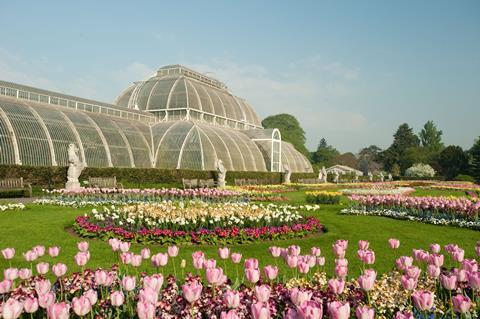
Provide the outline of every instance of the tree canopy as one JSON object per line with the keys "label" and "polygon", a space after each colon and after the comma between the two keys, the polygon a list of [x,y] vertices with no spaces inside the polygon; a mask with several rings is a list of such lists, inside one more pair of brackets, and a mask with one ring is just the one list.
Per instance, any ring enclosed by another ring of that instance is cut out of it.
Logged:
{"label": "tree canopy", "polygon": [[430,120],[426,122],[423,128],[420,132],[419,135],[422,146],[432,151],[436,151],[440,152],[444,147],[442,140],[442,134],[443,134],[442,130],[439,130],[434,122]]}
{"label": "tree canopy", "polygon": [[442,174],[449,180],[453,179],[460,174],[465,173],[468,169],[468,156],[460,146],[450,145],[444,149],[439,155],[438,163]]}
{"label": "tree canopy", "polygon": [[320,141],[316,151],[312,153],[312,162],[318,166],[319,167],[324,166],[328,167],[332,165],[333,164],[332,160],[341,153],[332,146],[328,144],[325,138],[322,138]]}
{"label": "tree canopy", "polygon": [[406,160],[405,155],[408,149],[414,147],[418,147],[420,143],[419,137],[413,133],[413,129],[406,123],[402,123],[393,135],[394,139],[390,147],[381,153],[380,157],[386,169],[390,171],[394,164],[399,165],[402,172],[403,172],[411,165],[410,161]]}
{"label": "tree canopy", "polygon": [[471,160],[470,163],[470,168],[471,174],[475,179],[478,184],[480,181],[480,137],[476,139],[476,140],[469,152]]}
{"label": "tree canopy", "polygon": [[283,140],[291,143],[298,151],[302,153],[310,159],[310,154],[305,145],[306,140],[305,133],[298,120],[293,116],[289,114],[282,113],[282,114],[273,115],[266,118],[262,121],[262,126],[265,128],[275,128],[279,129]]}

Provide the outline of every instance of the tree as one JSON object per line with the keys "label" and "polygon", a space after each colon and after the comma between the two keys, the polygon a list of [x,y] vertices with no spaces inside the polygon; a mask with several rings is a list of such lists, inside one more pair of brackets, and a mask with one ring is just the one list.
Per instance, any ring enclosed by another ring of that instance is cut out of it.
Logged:
{"label": "tree", "polygon": [[381,169],[381,165],[378,161],[381,150],[378,146],[374,145],[370,145],[369,147],[366,147],[360,150],[358,156],[358,168],[366,175],[369,171],[372,172]]}
{"label": "tree", "polygon": [[342,165],[357,169],[358,167],[358,161],[354,154],[350,152],[348,152],[337,156],[333,158],[332,163],[334,165]]}
{"label": "tree", "polygon": [[442,136],[443,132],[437,128],[436,124],[432,121],[427,121],[422,129],[419,134],[421,145],[429,150],[434,151],[440,152],[444,147],[442,140]]}
{"label": "tree", "polygon": [[283,140],[291,143],[298,151],[302,153],[310,159],[310,154],[307,149],[305,145],[306,140],[304,131],[297,119],[293,116],[289,114],[282,113],[282,114],[273,115],[266,118],[262,121],[262,126],[265,128],[275,128],[279,129]]}
{"label": "tree", "polygon": [[468,170],[468,157],[464,150],[459,146],[450,145],[444,149],[440,154],[438,160],[439,167],[442,173],[447,180],[452,180],[458,175],[464,173]]}
{"label": "tree", "polygon": [[474,144],[470,150],[469,149],[470,159],[471,157],[470,164],[470,169],[471,175],[475,178],[476,182],[480,182],[480,137],[478,138],[477,138]]}
{"label": "tree", "polygon": [[336,156],[340,155],[339,151],[334,148],[333,146],[329,145],[324,137],[320,141],[316,151],[312,153],[312,161],[320,167],[323,166],[327,166],[327,167],[332,165],[332,161]]}
{"label": "tree", "polygon": [[394,164],[398,164],[402,172],[412,164],[406,161],[405,160],[405,154],[407,149],[413,147],[418,147],[420,143],[419,138],[413,133],[413,129],[412,130],[407,123],[401,124],[393,136],[394,138],[393,142],[390,147],[378,155],[384,165],[385,169],[390,171]]}

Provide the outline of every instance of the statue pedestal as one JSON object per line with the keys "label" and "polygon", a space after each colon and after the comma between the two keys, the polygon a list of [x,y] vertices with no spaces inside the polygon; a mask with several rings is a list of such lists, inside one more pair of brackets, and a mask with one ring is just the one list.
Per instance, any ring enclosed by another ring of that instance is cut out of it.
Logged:
{"label": "statue pedestal", "polygon": [[83,187],[81,187],[79,182],[78,181],[76,182],[68,181],[65,186],[66,190],[73,190],[80,189]]}

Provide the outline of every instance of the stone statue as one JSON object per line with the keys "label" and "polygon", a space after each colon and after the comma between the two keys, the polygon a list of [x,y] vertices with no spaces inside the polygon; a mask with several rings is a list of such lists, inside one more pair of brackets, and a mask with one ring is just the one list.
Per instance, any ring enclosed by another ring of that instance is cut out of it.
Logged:
{"label": "stone statue", "polygon": [[373,182],[373,174],[370,172],[368,172],[368,177],[370,182]]}
{"label": "stone statue", "polygon": [[283,172],[284,178],[284,183],[287,184],[291,183],[291,171],[288,165],[284,165],[284,174]]}
{"label": "stone statue", "polygon": [[220,159],[219,158],[216,162],[216,168],[218,175],[217,181],[218,187],[219,188],[224,188],[226,184],[226,173],[227,171],[224,165],[223,166],[223,161]]}
{"label": "stone statue", "polygon": [[355,180],[353,181],[358,182],[359,180],[359,174],[357,173],[355,173]]}
{"label": "stone statue", "polygon": [[81,162],[78,153],[79,149],[73,144],[69,144],[68,151],[68,158],[69,166],[67,172],[67,182],[65,188],[68,190],[81,188],[78,179],[81,173],[85,166],[83,162]]}
{"label": "stone statue", "polygon": [[388,176],[388,181],[393,181],[393,177],[391,173],[389,173]]}
{"label": "stone statue", "polygon": [[338,183],[339,181],[339,172],[335,169],[333,172],[334,176],[334,180],[333,181],[334,183]]}
{"label": "stone statue", "polygon": [[323,178],[322,182],[325,183],[327,183],[327,174],[326,170],[324,166],[322,166],[322,171],[321,169],[323,177]]}
{"label": "stone statue", "polygon": [[383,182],[384,182],[384,177],[385,179],[383,172],[380,172],[380,181]]}
{"label": "stone statue", "polygon": [[319,169],[318,174],[318,181],[320,184],[323,180],[323,173],[321,169]]}

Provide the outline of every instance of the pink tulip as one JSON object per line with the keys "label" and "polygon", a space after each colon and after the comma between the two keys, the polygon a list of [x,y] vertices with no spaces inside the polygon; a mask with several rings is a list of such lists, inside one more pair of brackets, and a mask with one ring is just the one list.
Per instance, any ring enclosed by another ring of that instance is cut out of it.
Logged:
{"label": "pink tulip", "polygon": [[444,260],[444,255],[432,254],[429,257],[429,264],[434,265],[438,267],[439,267],[443,266]]}
{"label": "pink tulip", "polygon": [[89,248],[89,243],[85,241],[81,241],[83,242],[78,242],[77,245],[79,251],[82,252],[87,252]]}
{"label": "pink tulip", "polygon": [[398,249],[400,245],[400,240],[392,238],[388,240],[389,245],[391,249]]}
{"label": "pink tulip", "polygon": [[411,278],[413,278],[417,280],[419,278],[421,271],[421,269],[415,266],[408,266],[404,271],[405,275],[406,275]]}
{"label": "pink tulip", "polygon": [[0,294],[4,294],[9,292],[11,289],[13,284],[11,280],[6,279],[2,281],[0,281]]}
{"label": "pink tulip", "polygon": [[54,247],[50,247],[48,248],[48,252],[51,257],[57,257],[59,255],[60,249],[59,247],[55,246]]}
{"label": "pink tulip", "polygon": [[369,291],[373,289],[375,281],[375,277],[367,275],[361,275],[358,279],[359,284],[362,290],[363,289],[365,291]]}
{"label": "pink tulip", "polygon": [[429,245],[430,251],[431,253],[435,254],[439,254],[441,249],[441,246],[439,244],[433,243]]}
{"label": "pink tulip", "polygon": [[367,250],[369,247],[369,242],[365,240],[359,240],[358,245],[359,250]]}
{"label": "pink tulip", "polygon": [[413,290],[416,288],[417,284],[417,279],[410,277],[406,276],[408,275],[403,275],[401,278],[401,283],[404,289],[407,290]]}
{"label": "pink tulip", "polygon": [[120,248],[120,243],[121,241],[115,238],[110,238],[108,241],[108,242],[111,247],[113,251],[118,251]]}
{"label": "pink tulip", "polygon": [[362,255],[361,261],[364,263],[368,265],[373,264],[375,261],[375,254],[373,251],[369,250],[365,250],[363,254]]}
{"label": "pink tulip", "polygon": [[268,265],[264,267],[264,273],[266,278],[271,281],[275,279],[278,275],[278,267],[274,266]]}
{"label": "pink tulip", "polygon": [[223,301],[224,299],[225,304],[228,308],[233,309],[237,308],[240,304],[240,295],[238,291],[227,290],[226,292],[225,290]]}
{"label": "pink tulip", "polygon": [[246,259],[244,263],[244,268],[248,269],[252,268],[254,269],[258,269],[258,264],[259,266],[258,260],[254,258],[249,258],[251,259]]}
{"label": "pink tulip", "polygon": [[315,301],[305,301],[301,303],[300,307],[298,307],[298,318],[305,319],[321,319],[323,315],[323,309],[322,305]]}
{"label": "pink tulip", "polygon": [[50,305],[47,309],[47,314],[49,319],[67,319],[70,317],[69,313],[70,309],[70,305],[64,302],[60,302],[62,303],[54,303]]}
{"label": "pink tulip", "polygon": [[67,271],[67,267],[66,265],[61,263],[58,263],[52,266],[52,271],[55,275],[56,277],[60,277],[64,275]]}
{"label": "pink tulip", "polygon": [[83,293],[83,296],[87,298],[90,302],[92,306],[95,305],[98,299],[98,295],[96,291],[92,289],[89,289],[89,290]]}
{"label": "pink tulip", "polygon": [[2,318],[7,319],[14,319],[19,318],[22,312],[23,308],[23,307],[22,303],[13,298],[9,298],[3,305],[1,309],[1,312]]}
{"label": "pink tulip", "polygon": [[292,255],[288,255],[286,258],[286,262],[288,266],[288,267],[292,268],[296,268],[298,265],[298,256]]}
{"label": "pink tulip", "polygon": [[335,294],[341,294],[344,290],[345,285],[345,281],[340,279],[337,279],[333,278],[328,281],[328,286],[331,291]]}
{"label": "pink tulip", "polygon": [[122,286],[124,290],[128,292],[134,290],[136,286],[136,277],[130,276],[126,276],[122,278]]}
{"label": "pink tulip", "polygon": [[197,252],[192,253],[192,259],[203,258],[204,260],[205,256],[204,252],[200,251],[195,251]]}
{"label": "pink tulip", "polygon": [[84,316],[89,313],[92,309],[92,305],[89,299],[84,296],[79,296],[81,297],[74,297],[72,300],[72,307],[75,314],[81,317]]}
{"label": "pink tulip", "polygon": [[216,260],[214,259],[205,259],[203,264],[203,268],[207,269],[212,268],[216,268]]}
{"label": "pink tulip", "polygon": [[287,248],[287,250],[288,254],[294,256],[299,256],[301,251],[301,248],[297,245],[292,245]]}
{"label": "pink tulip", "polygon": [[338,301],[335,301],[328,303],[328,311],[332,319],[348,319],[350,316],[350,306],[348,302],[343,303]]}
{"label": "pink tulip", "polygon": [[231,259],[233,263],[237,264],[241,262],[242,256],[242,254],[238,253],[232,253],[231,255]]}
{"label": "pink tulip", "polygon": [[316,260],[316,264],[319,266],[323,267],[325,264],[325,257],[321,256],[323,257],[317,257]]}
{"label": "pink tulip", "polygon": [[269,246],[269,252],[270,252],[272,256],[276,258],[280,256],[281,252],[281,248],[275,246],[271,246],[270,248]]}
{"label": "pink tulip", "polygon": [[35,289],[38,295],[45,294],[49,292],[51,288],[51,282],[47,279],[40,279],[42,280],[37,280],[35,283]]}
{"label": "pink tulip", "polygon": [[206,278],[209,283],[214,286],[218,286],[224,283],[227,279],[223,272],[224,271],[220,268],[210,268],[206,269]]}
{"label": "pink tulip", "polygon": [[108,280],[109,274],[104,270],[99,269],[95,271],[94,275],[95,279],[95,283],[100,286],[107,286],[107,283],[110,281]]}
{"label": "pink tulip", "polygon": [[230,252],[229,248],[225,247],[223,248],[219,248],[218,250],[218,254],[220,258],[221,259],[225,260],[229,258]]}
{"label": "pink tulip", "polygon": [[155,317],[155,307],[154,305],[150,303],[144,302],[139,301],[137,304],[137,314],[139,318],[140,319],[154,319]]}
{"label": "pink tulip", "polygon": [[152,256],[151,259],[153,265],[158,268],[158,267],[162,267],[166,265],[168,262],[168,254],[159,253],[157,254]]}
{"label": "pink tulip", "polygon": [[473,272],[475,273],[471,273],[467,274],[468,283],[471,288],[475,290],[480,290],[480,272]]}
{"label": "pink tulip", "polygon": [[34,313],[38,310],[39,306],[38,301],[36,298],[33,298],[27,297],[24,302],[24,309],[26,313]]}
{"label": "pink tulip", "polygon": [[462,262],[464,259],[464,250],[459,248],[460,249],[458,249],[452,253],[452,258],[457,262]]}
{"label": "pink tulip", "polygon": [[37,259],[38,257],[37,253],[35,252],[36,251],[31,250],[27,251],[27,252],[23,254],[24,258],[27,262],[31,262]]}
{"label": "pink tulip", "polygon": [[157,294],[161,290],[164,280],[164,278],[162,274],[155,274],[153,275],[144,277],[143,282],[143,287],[146,288],[150,288],[156,292]]}
{"label": "pink tulip", "polygon": [[200,298],[203,287],[200,283],[196,282],[192,282],[188,284],[185,284],[182,286],[182,290],[184,297],[188,302],[192,304]]}
{"label": "pink tulip", "polygon": [[78,252],[74,257],[74,259],[77,265],[79,266],[83,266],[87,263],[89,258],[88,257],[87,253],[83,252]]}
{"label": "pink tulip", "polygon": [[145,287],[139,291],[138,297],[139,301],[144,302],[146,302],[154,305],[157,303],[158,299],[158,292],[148,287]]}
{"label": "pink tulip", "polygon": [[143,259],[149,259],[151,255],[150,254],[150,249],[146,248],[143,248],[141,251],[141,255]]}
{"label": "pink tulip", "polygon": [[168,256],[172,257],[176,257],[178,255],[179,251],[178,247],[175,245],[171,245],[173,246],[169,246],[167,249]]}
{"label": "pink tulip", "polygon": [[123,252],[119,254],[122,264],[128,265],[131,264],[132,261],[133,253],[129,252]]}
{"label": "pink tulip", "polygon": [[321,253],[321,249],[317,247],[312,247],[311,250],[311,255],[312,255],[316,257],[320,257]]}
{"label": "pink tulip", "polygon": [[340,246],[343,247],[344,250],[347,250],[348,246],[348,240],[347,240],[340,239],[336,241],[335,244]]}
{"label": "pink tulip", "polygon": [[369,307],[365,305],[366,306],[358,306],[356,310],[356,315],[357,319],[374,319],[374,309]]}
{"label": "pink tulip", "polygon": [[203,268],[203,267],[205,260],[203,257],[197,257],[199,258],[194,258],[193,260],[193,264],[194,268],[198,270]]}
{"label": "pink tulip", "polygon": [[377,274],[375,270],[373,269],[365,269],[363,273],[365,275],[370,277],[374,280],[376,280]]}
{"label": "pink tulip", "polygon": [[134,267],[139,267],[141,264],[143,259],[142,255],[132,255],[131,260],[131,265]]}
{"label": "pink tulip", "polygon": [[110,298],[111,304],[116,307],[123,305],[124,301],[124,294],[120,291],[116,291],[111,293]]}
{"label": "pink tulip", "polygon": [[336,276],[340,278],[344,278],[346,277],[348,272],[348,268],[345,266],[336,266],[335,269]]}
{"label": "pink tulip", "polygon": [[48,273],[49,269],[49,264],[45,262],[41,262],[36,265],[37,272],[42,275]]}
{"label": "pink tulip", "polygon": [[28,268],[21,268],[23,269],[19,269],[18,274],[19,278],[23,280],[24,280],[28,279],[32,277],[32,271]]}
{"label": "pink tulip", "polygon": [[334,254],[337,258],[344,258],[345,254],[345,250],[343,246],[344,245],[335,244],[331,246]]}
{"label": "pink tulip", "polygon": [[440,277],[440,281],[443,287],[448,290],[455,290],[457,286],[457,277],[453,274],[449,275],[441,274]]}
{"label": "pink tulip", "polygon": [[19,270],[16,268],[8,268],[4,270],[4,277],[5,279],[13,281],[18,278],[19,274]]}
{"label": "pink tulip", "polygon": [[13,258],[15,254],[15,249],[13,248],[6,248],[2,250],[1,251],[4,259],[9,260]]}
{"label": "pink tulip", "polygon": [[303,291],[297,288],[294,288],[290,290],[290,300],[298,307],[304,302],[311,300],[312,294],[312,293],[307,291]]}
{"label": "pink tulip", "polygon": [[268,301],[270,297],[271,290],[270,286],[266,285],[263,285],[259,286],[255,286],[255,290],[256,296],[258,301],[263,302],[268,302]]}
{"label": "pink tulip", "polygon": [[237,314],[235,310],[229,310],[228,312],[222,311],[220,315],[220,319],[240,319],[239,315]]}
{"label": "pink tulip", "polygon": [[402,312],[398,311],[396,314],[394,319],[414,319],[414,317],[412,313],[410,312]]}
{"label": "pink tulip", "polygon": [[131,244],[128,242],[120,242],[119,245],[119,250],[122,252],[128,252],[130,249]]}
{"label": "pink tulip", "polygon": [[38,302],[40,307],[46,309],[55,302],[55,294],[52,292],[47,292],[49,293],[42,294],[38,294]]}
{"label": "pink tulip", "polygon": [[45,253],[45,247],[41,245],[38,245],[32,248],[32,249],[36,254],[39,257],[43,256]]}
{"label": "pink tulip", "polygon": [[473,259],[465,259],[462,263],[462,269],[466,271],[467,272],[477,272],[479,268],[478,267],[478,263]]}
{"label": "pink tulip", "polygon": [[260,272],[258,269],[250,268],[246,268],[245,271],[245,275],[248,281],[255,284],[255,283],[259,281],[260,277]]}
{"label": "pink tulip", "polygon": [[460,294],[458,294],[452,298],[453,306],[455,312],[462,314],[468,313],[470,309],[472,304],[470,298]]}
{"label": "pink tulip", "polygon": [[310,265],[308,263],[301,261],[298,264],[298,271],[303,274],[307,274],[310,268]]}
{"label": "pink tulip", "polygon": [[419,290],[412,293],[412,296],[413,302],[416,308],[420,311],[430,311],[434,304],[434,295],[432,292]]}
{"label": "pink tulip", "polygon": [[428,275],[432,278],[438,278],[440,274],[441,270],[440,267],[438,267],[434,265],[428,265],[427,269]]}
{"label": "pink tulip", "polygon": [[251,309],[252,317],[254,319],[270,319],[270,311],[268,307],[264,306],[265,305],[261,302],[257,302],[257,303],[251,305]]}

